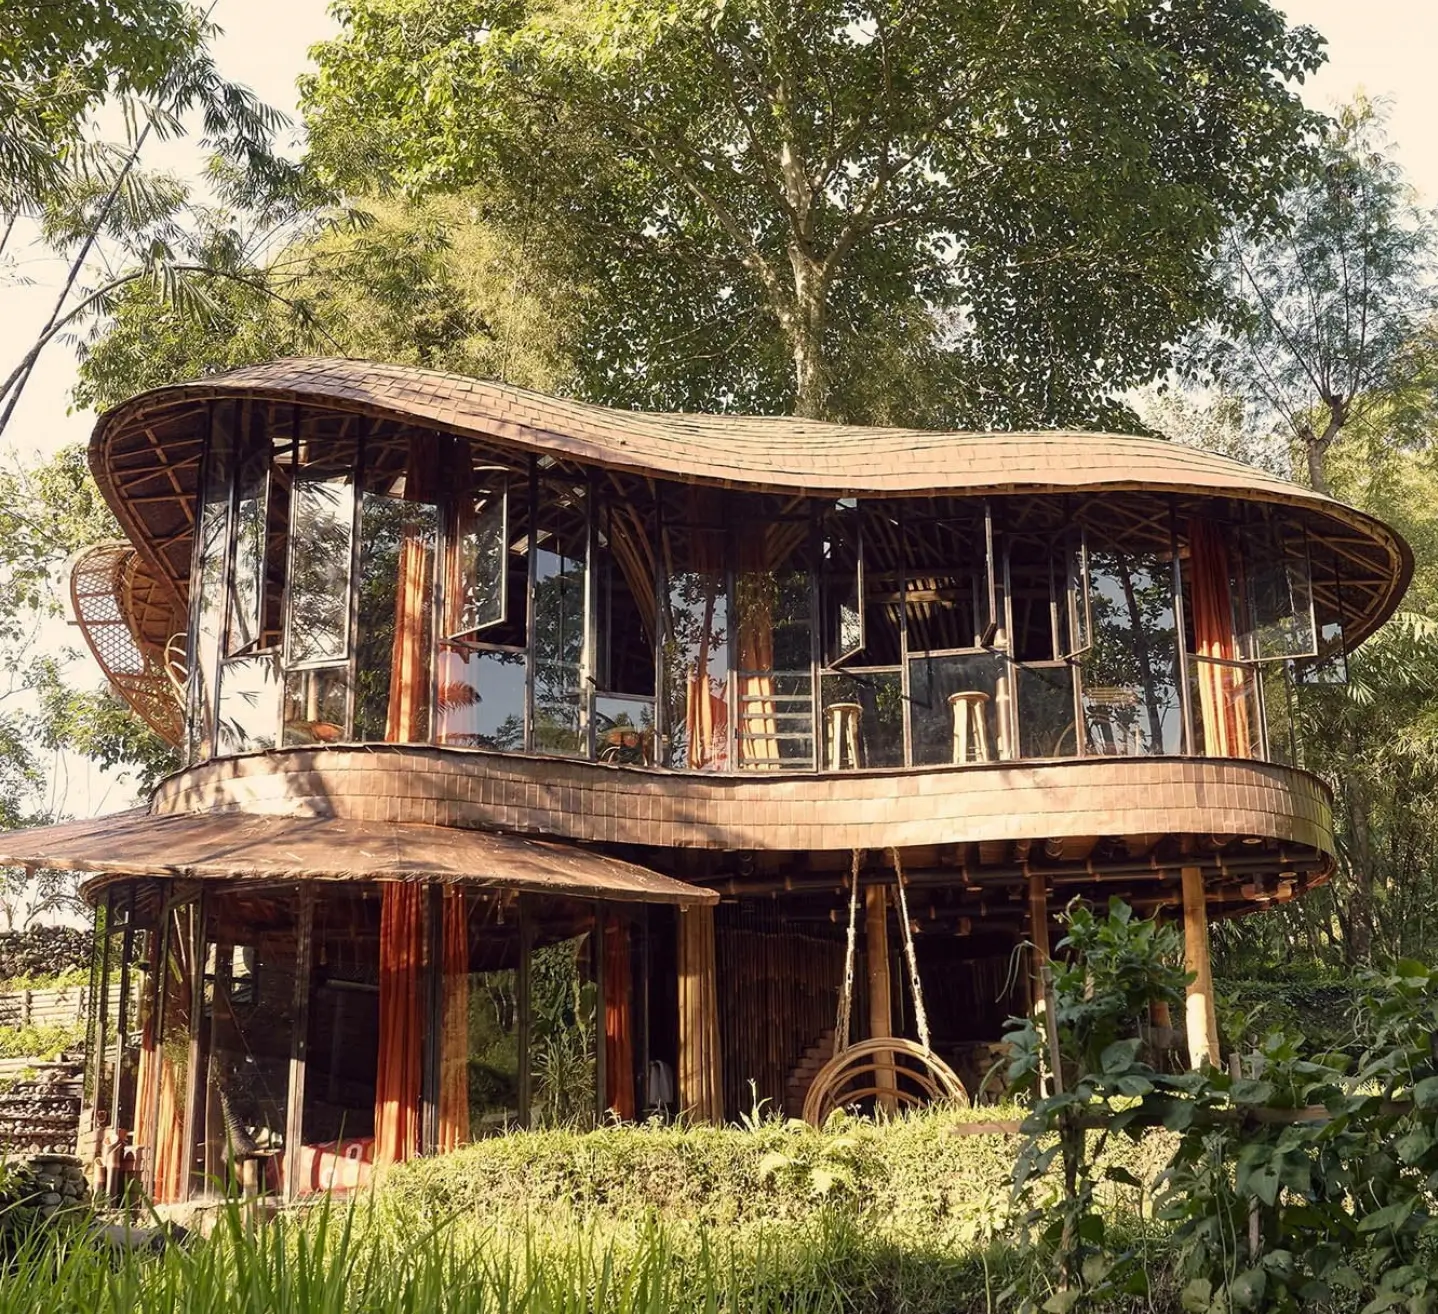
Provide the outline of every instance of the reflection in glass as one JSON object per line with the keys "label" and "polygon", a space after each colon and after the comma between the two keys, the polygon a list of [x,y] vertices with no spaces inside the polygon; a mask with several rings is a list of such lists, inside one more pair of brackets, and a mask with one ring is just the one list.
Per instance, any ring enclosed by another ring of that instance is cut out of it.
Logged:
{"label": "reflection in glass", "polygon": [[448,638],[475,634],[507,619],[508,490],[506,476],[500,471],[484,485],[460,500],[454,531],[456,546],[450,561]]}
{"label": "reflection in glass", "polygon": [[1248,758],[1260,756],[1261,738],[1257,676],[1254,669],[1240,664],[1194,656],[1190,658],[1191,702],[1194,710],[1196,751],[1203,756]]}
{"label": "reflection in glass", "polygon": [[513,752],[524,751],[526,662],[523,652],[475,649],[447,646],[441,649],[438,661],[437,742],[452,746],[478,747]]}
{"label": "reflection in glass", "polygon": [[225,581],[229,532],[230,487],[233,472],[235,403],[221,402],[215,405],[205,460],[205,485],[195,538],[197,599],[190,645],[190,666],[187,696],[188,755],[191,761],[213,753],[212,715],[222,630],[225,623]]}
{"label": "reflection in glass", "polygon": [[230,578],[229,620],[226,653],[233,656],[262,643],[262,633],[268,515],[268,496],[271,449],[267,440],[262,444],[254,443],[240,462],[236,477],[237,487],[233,566]]}
{"label": "reflection in glass", "polygon": [[1137,755],[1181,752],[1183,743],[1181,707],[1176,678],[1177,651],[1170,564],[1162,555],[1109,549],[1089,553],[1093,642],[1082,663],[1086,752],[1101,754]]}
{"label": "reflection in glass", "polygon": [[232,659],[221,668],[217,717],[216,752],[220,754],[249,752],[275,748],[280,708],[280,683],[278,666],[273,654]]}
{"label": "reflection in glass", "polygon": [[470,1137],[501,1132],[521,1122],[520,1083],[520,985],[518,968],[521,946],[518,910],[505,919],[497,900],[471,900],[468,921],[468,971],[467,992],[467,1084]]}
{"label": "reflection in glass", "polygon": [[[810,576],[805,571],[746,569],[736,573],[737,697],[736,754],[740,768],[810,767],[814,762]],[[763,528],[741,537],[740,560],[766,555]],[[759,550],[745,550],[748,543]]]}
{"label": "reflection in glass", "polygon": [[438,508],[429,504],[367,493],[362,498],[354,739],[393,742],[426,742],[429,736],[430,662],[435,557],[438,535]]}
{"label": "reflection in glass", "polygon": [[652,765],[654,761],[654,702],[652,698],[629,697],[618,695],[596,695],[594,702],[596,757],[598,761],[623,765]]}
{"label": "reflection in glass", "polygon": [[681,571],[669,577],[667,593],[667,620],[663,669],[666,719],[669,740],[665,765],[678,769],[723,770],[728,767],[728,601],[723,571]]}
{"label": "reflection in glass", "polygon": [[1072,757],[1078,754],[1074,689],[1075,670],[1068,662],[1049,665],[1015,666],[1019,757],[1028,758]]}
{"label": "reflection in glass", "polygon": [[534,669],[533,746],[535,752],[574,755],[585,752],[581,703],[587,587],[587,511],[584,487],[546,482],[541,484],[534,552],[532,602]]}
{"label": "reflection in glass", "polygon": [[292,1011],[295,991],[295,903],[293,895],[247,893],[243,898],[219,890],[207,900],[203,993],[202,1090],[197,1129],[200,1149],[198,1190],[213,1185],[279,1188],[279,1157],[283,1149],[287,1114]]}
{"label": "reflection in glass", "polygon": [[1240,536],[1241,551],[1231,584],[1234,607],[1234,628],[1237,639],[1237,655],[1248,660],[1269,660],[1316,655],[1318,648],[1307,540],[1301,528],[1273,522],[1267,525],[1245,527]]}
{"label": "reflection in glass", "polygon": [[282,738],[283,746],[335,742],[345,738],[348,692],[348,671],[345,666],[291,671],[285,675]]}
{"label": "reflection in glass", "polygon": [[862,540],[862,516],[856,499],[840,499],[823,517],[820,545],[822,564],[823,654],[825,665],[836,665],[858,654],[865,646],[865,624]]}
{"label": "reflection in glass", "polygon": [[845,709],[858,707],[858,768],[900,767],[904,765],[903,698],[901,673],[897,670],[871,671],[825,672],[822,677],[824,744],[824,770],[849,769],[849,763],[845,740],[850,713]]}
{"label": "reflection in glass", "polygon": [[138,1078],[140,1105],[136,1121],[137,1143],[148,1148],[153,1198],[158,1204],[180,1201],[189,1181],[192,1158],[184,1142],[189,1067],[199,935],[198,903],[193,901],[172,908],[167,917],[158,964],[159,1027],[147,1029]]}
{"label": "reflection in glass", "polygon": [[1003,755],[1003,719],[1007,695],[1007,658],[989,651],[952,654],[918,654],[909,660],[910,739],[915,765],[991,761]]}
{"label": "reflection in glass", "polygon": [[[530,1052],[531,1092],[530,1126],[592,1126],[597,1112],[597,992],[592,909],[572,910],[566,919],[573,934],[553,941],[536,940],[529,966],[531,1022]],[[539,916],[536,923],[553,925],[549,918]]]}
{"label": "reflection in glass", "polygon": [[1294,694],[1292,673],[1286,663],[1273,663],[1257,668],[1261,686],[1267,760],[1291,766],[1301,766],[1294,709]]}
{"label": "reflection in glass", "polygon": [[349,598],[354,491],[347,475],[328,479],[298,478],[293,488],[289,584],[290,590],[286,658],[289,664],[342,660],[348,654]]}

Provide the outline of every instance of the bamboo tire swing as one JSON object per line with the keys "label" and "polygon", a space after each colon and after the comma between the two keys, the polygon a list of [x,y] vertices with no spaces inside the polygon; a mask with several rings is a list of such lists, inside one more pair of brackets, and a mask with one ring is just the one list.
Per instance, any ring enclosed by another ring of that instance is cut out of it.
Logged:
{"label": "bamboo tire swing", "polygon": [[882,1036],[851,1044],[850,1037],[856,954],[860,849],[853,852],[844,977],[840,995],[834,1055],[816,1075],[804,1099],[802,1120],[819,1128],[835,1109],[872,1099],[877,1110],[920,1107],[943,1099],[966,1107],[971,1099],[957,1074],[932,1051],[908,905],[902,864],[896,849],[891,850],[897,881],[899,911],[918,1039]]}

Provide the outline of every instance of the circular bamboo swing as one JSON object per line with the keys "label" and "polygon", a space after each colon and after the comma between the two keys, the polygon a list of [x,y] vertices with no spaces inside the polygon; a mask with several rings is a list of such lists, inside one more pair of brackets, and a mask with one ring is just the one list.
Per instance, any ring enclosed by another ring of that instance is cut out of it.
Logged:
{"label": "circular bamboo swing", "polygon": [[919,1042],[900,1037],[876,1037],[850,1045],[850,1037],[857,931],[858,892],[861,851],[854,850],[851,868],[849,915],[844,976],[839,1004],[834,1055],[816,1075],[803,1102],[802,1120],[819,1127],[834,1109],[873,1099],[878,1108],[894,1111],[901,1107],[916,1107],[944,1099],[967,1105],[970,1099],[959,1077],[932,1050],[907,901],[905,877],[897,849],[892,854],[897,880],[900,919]]}

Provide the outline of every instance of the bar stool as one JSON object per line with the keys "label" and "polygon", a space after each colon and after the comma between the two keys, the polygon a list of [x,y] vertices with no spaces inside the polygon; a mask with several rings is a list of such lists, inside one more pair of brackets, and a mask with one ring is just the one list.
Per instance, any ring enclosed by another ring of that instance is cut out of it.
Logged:
{"label": "bar stool", "polygon": [[992,755],[987,726],[987,707],[991,697],[983,691],[960,691],[949,696],[948,700],[953,716],[953,739],[952,760],[956,765],[970,762],[970,748],[973,748],[973,761],[992,761]]}
{"label": "bar stool", "polygon": [[862,709],[861,704],[850,702],[831,703],[826,709],[828,745],[827,760],[829,770],[846,770],[843,759],[846,750],[848,757],[848,769],[859,769],[863,764],[860,732]]}

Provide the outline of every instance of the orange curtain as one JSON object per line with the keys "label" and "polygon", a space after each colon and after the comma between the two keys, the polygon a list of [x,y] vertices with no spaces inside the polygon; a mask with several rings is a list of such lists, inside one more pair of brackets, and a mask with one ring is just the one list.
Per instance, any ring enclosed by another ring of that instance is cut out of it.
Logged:
{"label": "orange curtain", "polygon": [[390,742],[418,742],[426,739],[425,722],[429,697],[426,643],[428,590],[425,585],[432,570],[431,552],[422,531],[414,527],[406,527],[399,558],[386,739]]}
{"label": "orange curtain", "polygon": [[466,897],[463,890],[447,888],[443,896],[443,935],[441,1049],[437,1150],[444,1154],[468,1142],[470,1137],[468,1073],[469,1045],[469,953]]}
{"label": "orange curtain", "polygon": [[746,535],[739,542],[739,570],[736,601],[739,614],[737,629],[740,704],[739,729],[747,737],[739,740],[739,758],[742,765],[778,766],[780,760],[773,678],[773,616],[778,582],[771,568],[768,533]]}
{"label": "orange curtain", "polygon": [[610,921],[604,931],[604,978],[605,988],[604,1011],[605,1039],[605,1107],[622,1119],[633,1119],[636,1111],[633,1067],[634,1061],[631,1000],[632,992],[629,927],[624,922]]}
{"label": "orange curtain", "polygon": [[[1191,518],[1188,525],[1192,621],[1196,656],[1221,661],[1233,661],[1236,655],[1230,589],[1230,562],[1226,544],[1218,530],[1207,519]],[[1252,698],[1252,676],[1246,668],[1197,662],[1197,677],[1205,756],[1246,757],[1251,756],[1250,709]]]}
{"label": "orange curtain", "polygon": [[422,1036],[423,901],[426,887],[416,883],[393,882],[385,884],[382,903],[379,954],[379,1019],[375,1119],[375,1163],[380,1166],[402,1161],[418,1153]]}

